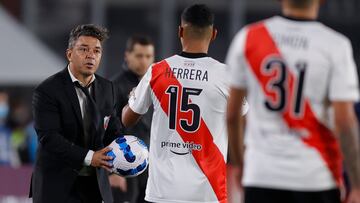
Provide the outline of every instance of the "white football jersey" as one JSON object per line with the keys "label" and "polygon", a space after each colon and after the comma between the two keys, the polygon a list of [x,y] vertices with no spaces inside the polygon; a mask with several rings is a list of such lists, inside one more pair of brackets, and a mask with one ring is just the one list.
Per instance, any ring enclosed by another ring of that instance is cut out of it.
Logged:
{"label": "white football jersey", "polygon": [[194,54],[182,53],[182,55],[175,55],[151,66],[136,88],[134,95],[129,98],[129,106],[135,113],[144,114],[152,103],[154,110],[151,129],[149,164],[149,175],[145,200],[152,202],[227,202],[226,179],[226,162],[228,141],[225,120],[225,114],[229,87],[228,78],[228,68],[223,64],[203,54]]}
{"label": "white football jersey", "polygon": [[244,160],[244,169],[243,184],[247,186],[304,191],[324,190],[334,188],[341,183],[342,159],[339,145],[333,133],[333,120],[329,105],[331,101],[353,101],[358,100],[358,81],[350,43],[347,38],[316,21],[301,21],[284,17],[276,16],[246,27],[236,35],[229,50],[226,62],[231,70],[231,87],[247,90],[247,100],[251,108],[247,116],[246,134],[245,138],[246,150]]}

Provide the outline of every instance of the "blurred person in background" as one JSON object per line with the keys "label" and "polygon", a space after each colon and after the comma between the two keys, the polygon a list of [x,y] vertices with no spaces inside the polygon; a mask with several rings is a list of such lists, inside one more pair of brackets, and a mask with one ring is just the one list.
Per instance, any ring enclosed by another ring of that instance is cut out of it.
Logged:
{"label": "blurred person in background", "polygon": [[29,163],[33,164],[35,163],[36,153],[37,148],[38,144],[36,131],[34,127],[34,122],[32,121],[27,125],[25,129],[26,137],[27,148],[28,158]]}
{"label": "blurred person in background", "polygon": [[[134,35],[127,40],[125,53],[124,56],[124,63],[121,71],[113,80],[116,89],[118,106],[118,116],[121,117],[121,111],[123,107],[127,105],[128,101],[129,95],[133,88],[137,86],[139,82],[146,72],[150,65],[154,62],[155,50],[154,44],[148,36],[140,35]],[[140,203],[144,202],[145,192],[148,172],[147,170],[138,176],[126,179],[120,176],[114,174],[109,177],[111,185],[113,186],[113,192],[115,203],[125,202]],[[138,123],[132,127],[123,129],[125,134],[134,135],[138,137],[145,142],[148,147],[150,143],[150,131],[152,114],[152,110],[150,110],[145,114],[144,114]]]}
{"label": "blurred person in background", "polygon": [[0,166],[9,166],[16,167],[20,165],[20,161],[17,153],[13,146],[11,138],[11,130],[9,126],[7,124],[8,117],[10,112],[9,101],[9,97],[8,93],[4,90],[0,89]]}
{"label": "blurred person in background", "polygon": [[38,136],[39,144],[37,149],[36,158],[31,184],[30,194],[33,198],[33,203],[112,203],[113,199],[108,177],[108,172],[112,166],[109,162],[112,158],[105,154],[112,149],[107,147],[121,132],[121,124],[115,112],[116,107],[115,88],[111,82],[95,74],[99,67],[103,51],[103,44],[109,35],[107,29],[96,25],[89,24],[76,26],[70,33],[66,55],[69,63],[66,68],[45,80],[33,92],[33,111],[35,128]]}
{"label": "blurred person in background", "polygon": [[[321,0],[281,0],[283,16],[277,16],[246,26],[235,37],[230,47],[226,61],[232,70],[230,96],[228,101],[227,120],[232,159],[243,169],[242,183],[244,187],[245,203],[341,203],[340,189],[343,188],[342,167],[343,162],[351,184],[351,189],[347,202],[352,203],[360,203],[360,166],[359,131],[353,107],[353,103],[359,99],[358,79],[349,39],[317,21]],[[244,128],[239,126],[240,117],[236,112],[242,108],[241,101],[246,95],[251,107],[246,121],[245,150],[242,132]]]}
{"label": "blurred person in background", "polygon": [[11,142],[13,147],[18,155],[21,164],[33,164],[35,160],[35,156],[37,145],[37,135],[35,130],[33,124],[30,107],[26,101],[18,96],[13,96],[10,101],[11,101],[8,123],[11,130]]}
{"label": "blurred person in background", "polygon": [[32,163],[30,159],[29,147],[28,128],[29,123],[31,123],[31,112],[29,107],[27,103],[23,100],[19,98],[13,98],[12,100],[11,111],[9,117],[9,125],[11,129],[11,141],[14,148],[17,152],[19,156],[21,164],[27,164]]}

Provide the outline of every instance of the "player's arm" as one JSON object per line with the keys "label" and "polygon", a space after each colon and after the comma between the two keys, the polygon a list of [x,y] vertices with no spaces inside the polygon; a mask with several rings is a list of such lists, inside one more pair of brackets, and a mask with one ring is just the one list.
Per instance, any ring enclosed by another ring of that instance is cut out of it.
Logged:
{"label": "player's arm", "polygon": [[343,154],[345,167],[349,177],[352,189],[356,191],[352,192],[360,192],[360,162],[359,139],[359,130],[353,105],[353,102],[340,101],[331,102],[334,109],[335,119],[335,129],[336,133],[339,137],[340,146]]}
{"label": "player's arm", "polygon": [[130,105],[127,105],[123,108],[122,113],[122,122],[125,128],[135,125],[138,122],[141,116],[141,114],[139,114],[133,111],[129,106]]}
{"label": "player's arm", "polygon": [[344,160],[344,164],[350,180],[352,190],[350,192],[348,202],[355,203],[360,203],[360,169],[359,134],[359,130],[353,105],[353,102],[358,100],[359,96],[358,83],[358,78],[356,72],[356,66],[353,57],[351,42],[347,39],[338,42],[337,51],[333,51],[332,59],[333,63],[330,76],[329,91],[329,98],[332,102],[332,106],[334,110],[335,122],[335,130],[339,140]]}
{"label": "player's arm", "polygon": [[152,71],[151,72],[152,68],[151,66],[146,73],[140,81],[137,87],[132,90],[129,94],[129,98],[128,103],[127,105],[123,107],[122,111],[121,120],[125,128],[135,125],[139,120],[141,116],[145,114],[152,103],[152,100],[150,95],[151,93],[150,83]]}
{"label": "player's arm", "polygon": [[245,97],[247,92],[243,89],[231,88],[227,106],[227,124],[229,140],[229,146],[230,156],[232,163],[242,166],[243,160],[244,143],[243,140],[244,125],[245,121],[244,122],[245,117],[238,112],[242,112],[244,96]]}

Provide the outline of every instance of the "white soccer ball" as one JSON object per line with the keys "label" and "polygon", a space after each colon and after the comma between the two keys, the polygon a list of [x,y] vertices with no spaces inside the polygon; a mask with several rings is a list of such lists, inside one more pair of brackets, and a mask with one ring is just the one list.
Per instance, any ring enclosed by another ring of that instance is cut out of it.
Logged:
{"label": "white soccer ball", "polygon": [[108,156],[112,156],[113,160],[109,161],[113,164],[112,172],[121,176],[126,177],[133,177],[138,175],[145,171],[148,165],[148,148],[144,142],[140,139],[135,136],[131,135],[125,135],[124,137],[119,137],[112,142],[109,146],[113,149],[107,153]]}

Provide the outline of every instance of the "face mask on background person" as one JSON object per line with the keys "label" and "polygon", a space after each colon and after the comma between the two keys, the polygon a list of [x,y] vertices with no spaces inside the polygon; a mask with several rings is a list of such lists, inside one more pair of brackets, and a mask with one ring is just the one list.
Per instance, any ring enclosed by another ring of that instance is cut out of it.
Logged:
{"label": "face mask on background person", "polygon": [[7,103],[0,103],[0,120],[2,120],[6,119],[6,118],[8,115],[9,111],[9,107]]}

